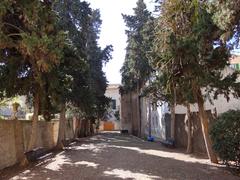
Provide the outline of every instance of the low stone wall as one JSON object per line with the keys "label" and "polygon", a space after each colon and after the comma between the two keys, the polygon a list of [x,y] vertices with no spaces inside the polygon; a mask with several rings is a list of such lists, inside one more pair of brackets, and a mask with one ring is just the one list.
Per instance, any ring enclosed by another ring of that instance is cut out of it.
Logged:
{"label": "low stone wall", "polygon": [[[203,136],[202,131],[200,120],[196,112],[192,113],[192,120],[193,128],[192,126],[193,134],[192,138],[193,146],[193,152],[205,155],[207,155],[207,153]],[[175,133],[176,147],[187,148],[187,118],[185,118],[185,114],[176,114]],[[214,120],[213,119],[210,111],[208,111],[209,121],[210,119],[209,125],[210,123],[209,128]]]}
{"label": "low stone wall", "polygon": [[[0,120],[0,170],[6,167],[11,166],[19,162],[23,158],[27,145],[29,141],[31,130],[31,121],[25,120],[20,120],[16,121],[10,120]],[[53,148],[56,144],[58,136],[59,121],[57,120],[50,121],[52,122],[39,121],[38,126],[37,139],[36,143],[36,147],[42,147],[48,149]],[[75,128],[74,125],[75,123],[71,120],[67,120],[65,134],[66,139],[70,139],[74,138],[74,132]]]}
{"label": "low stone wall", "polygon": [[15,164],[17,161],[15,143],[15,135],[14,131],[15,127],[14,128],[15,124],[13,121],[0,121],[0,169]]}

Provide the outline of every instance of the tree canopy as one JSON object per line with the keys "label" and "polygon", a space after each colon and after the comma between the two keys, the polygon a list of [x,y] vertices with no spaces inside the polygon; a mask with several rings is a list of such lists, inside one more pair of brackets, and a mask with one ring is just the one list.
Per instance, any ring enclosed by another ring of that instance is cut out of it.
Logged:
{"label": "tree canopy", "polygon": [[[102,69],[103,65],[111,59],[112,46],[110,45],[103,49],[100,48],[98,44],[101,22],[99,10],[95,10],[91,9],[88,3],[79,1],[70,2],[64,1],[56,1],[55,8],[59,17],[59,22],[58,24],[60,29],[68,32],[69,38],[69,42],[71,46],[66,53],[65,62],[61,65],[63,66],[62,70],[68,71],[62,74],[67,75],[72,81],[71,89],[67,95],[67,100],[72,103],[73,106],[78,107],[82,115],[96,117],[101,106],[102,107],[106,108],[108,104],[108,99],[104,95],[107,84],[105,74]],[[66,60],[71,57],[70,61],[72,61],[71,63]],[[74,56],[69,56],[70,52]]]}
{"label": "tree canopy", "polygon": [[107,80],[102,68],[111,58],[112,46],[110,45],[102,49],[98,44],[101,22],[99,10],[92,9],[88,3],[84,1],[69,1],[61,0],[51,1],[45,0],[41,1],[37,0],[24,0],[14,1],[4,0],[0,2],[0,98],[12,97],[19,95],[26,95],[33,106],[34,111],[31,138],[30,142],[28,146],[28,150],[33,149],[37,134],[37,129],[38,115],[42,114],[45,120],[51,120],[52,115],[61,112],[61,116],[65,116],[65,106],[72,107],[78,111],[82,118],[94,119],[101,117],[108,106],[109,99],[104,96],[107,85]]}
{"label": "tree canopy", "polygon": [[143,0],[139,0],[137,3],[137,7],[133,9],[134,11],[134,15],[123,15],[123,18],[127,27],[126,34],[128,39],[127,42],[126,54],[124,63],[121,69],[122,79],[122,89],[121,87],[122,92],[126,92],[130,90],[133,90],[137,88],[137,86],[141,87],[148,79],[151,73],[151,68],[149,64],[148,58],[148,54],[151,49],[151,45],[153,41],[153,34],[154,20],[150,13],[147,9],[146,5]]}
{"label": "tree canopy", "polygon": [[[222,71],[229,65],[229,60],[233,46],[238,44],[239,36],[239,11],[238,2],[228,1],[171,0],[157,0],[157,9],[160,13],[152,27],[153,34],[151,38],[154,42],[150,44],[150,48],[142,46],[144,43],[138,44],[134,38],[140,35],[146,38],[150,33],[144,35],[141,34],[144,24],[148,15],[141,16],[139,12],[144,12],[142,5],[143,1],[138,1],[137,7],[134,12],[134,16],[129,16],[125,17],[126,24],[129,29],[127,32],[128,38],[128,43],[125,62],[122,69],[123,86],[130,90],[134,90],[134,84],[140,81],[144,82],[148,79],[149,83],[145,84],[146,90],[146,94],[153,96],[156,100],[167,101],[170,105],[175,104],[187,104],[188,108],[190,103],[197,102],[199,110],[199,115],[202,125],[204,138],[209,156],[213,162],[217,162],[211,147],[211,143],[208,133],[208,118],[204,108],[204,103],[207,99],[211,101],[222,94],[228,99],[231,93],[238,98],[240,94],[239,87],[240,83],[236,81],[239,75],[238,70],[225,76]],[[142,19],[142,24],[136,25],[139,19]],[[143,48],[146,54],[141,54],[141,48]],[[138,27],[142,28],[138,31]]]}

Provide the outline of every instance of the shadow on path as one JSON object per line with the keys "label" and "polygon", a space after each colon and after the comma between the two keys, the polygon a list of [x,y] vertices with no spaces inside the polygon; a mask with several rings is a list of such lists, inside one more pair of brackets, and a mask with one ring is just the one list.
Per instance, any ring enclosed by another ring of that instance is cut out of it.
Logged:
{"label": "shadow on path", "polygon": [[240,179],[239,178],[230,174],[230,173],[219,166],[210,164],[207,159],[196,158],[173,149],[168,149],[156,143],[147,142],[131,136],[118,134],[119,133],[103,133],[90,138],[80,139],[64,151],[58,153],[51,158],[48,158],[40,162],[33,167],[20,172],[20,173],[12,175],[10,179],[15,180],[19,179],[48,180],[62,180],[97,179],[141,179],[145,180],[150,179],[185,179],[222,180]]}

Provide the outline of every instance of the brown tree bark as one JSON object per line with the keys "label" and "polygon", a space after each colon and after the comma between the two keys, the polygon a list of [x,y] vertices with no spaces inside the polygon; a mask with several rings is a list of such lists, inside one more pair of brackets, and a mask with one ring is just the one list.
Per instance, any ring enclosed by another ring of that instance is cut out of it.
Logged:
{"label": "brown tree bark", "polygon": [[64,104],[61,107],[61,109],[59,123],[58,138],[57,143],[55,149],[59,149],[58,150],[65,148],[64,147],[63,141],[65,140],[65,136],[66,120],[66,108]]}
{"label": "brown tree bark", "polygon": [[87,138],[90,134],[90,120],[87,120],[86,123],[86,136]]}
{"label": "brown tree bark", "polygon": [[85,118],[83,121],[82,119],[82,124],[81,128],[83,137],[87,137],[87,121]]}
{"label": "brown tree bark", "polygon": [[80,132],[79,137],[85,137],[85,131],[86,125],[85,127],[86,120],[84,119],[81,120],[80,128]]}
{"label": "brown tree bark", "polygon": [[94,134],[94,130],[93,123],[90,119],[90,135],[93,135]]}
{"label": "brown tree bark", "polygon": [[199,112],[199,116],[201,123],[202,131],[206,147],[206,148],[208,155],[209,158],[212,163],[218,163],[218,160],[216,155],[212,148],[212,142],[209,135],[209,119],[204,107],[204,101],[202,93],[200,88],[196,89],[196,98],[198,106]]}
{"label": "brown tree bark", "polygon": [[76,127],[74,135],[74,138],[79,138],[80,137],[81,123],[80,119],[77,117],[76,118],[75,125]]}
{"label": "brown tree bark", "polygon": [[186,116],[187,118],[187,135],[188,139],[187,148],[186,152],[190,154],[191,152],[192,154],[192,147],[193,149],[192,142],[192,126],[191,111],[190,104],[188,103],[186,104],[187,110]]}
{"label": "brown tree bark", "polygon": [[[40,95],[38,91],[37,91],[34,96],[34,111],[32,119],[32,126],[31,131],[30,138],[29,142],[27,146],[26,152],[30,152],[29,151],[34,149],[36,144],[37,137],[38,123],[39,108],[40,104]],[[25,166],[29,163],[26,156],[25,156],[21,163],[19,163],[23,166]]]}
{"label": "brown tree bark", "polygon": [[96,124],[96,132],[98,135],[99,131],[100,123],[100,118],[98,118]]}

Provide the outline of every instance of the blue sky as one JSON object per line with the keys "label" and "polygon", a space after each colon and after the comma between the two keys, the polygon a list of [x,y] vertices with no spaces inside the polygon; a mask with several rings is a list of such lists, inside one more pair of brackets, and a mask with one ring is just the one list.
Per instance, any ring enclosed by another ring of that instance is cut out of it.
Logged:
{"label": "blue sky", "polygon": [[[99,43],[103,48],[107,45],[112,44],[114,48],[113,54],[113,58],[104,68],[108,80],[110,84],[117,84],[121,83],[121,76],[119,71],[123,63],[125,57],[125,53],[126,43],[127,38],[125,34],[125,25],[123,20],[121,14],[133,14],[133,9],[136,5],[137,0],[87,0],[91,5],[92,9],[100,9],[101,14],[101,18],[103,22],[102,25],[100,38]],[[149,8],[151,11],[153,8],[152,0],[145,0],[145,2]]]}

